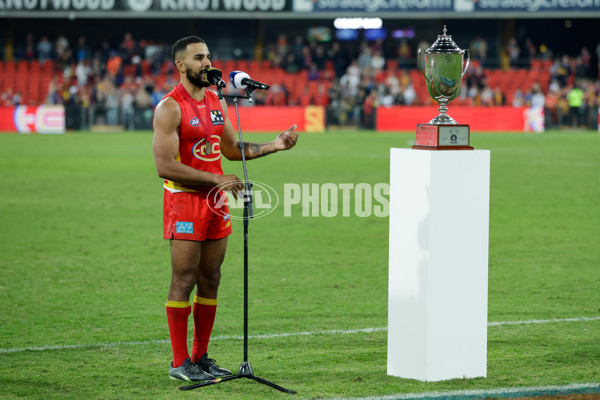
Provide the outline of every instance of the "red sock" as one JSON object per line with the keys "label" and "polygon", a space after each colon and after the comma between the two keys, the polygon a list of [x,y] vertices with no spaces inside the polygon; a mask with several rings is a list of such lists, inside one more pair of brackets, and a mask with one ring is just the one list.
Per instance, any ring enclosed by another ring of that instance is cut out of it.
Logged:
{"label": "red sock", "polygon": [[210,337],[213,327],[216,313],[217,303],[217,299],[208,299],[196,296],[195,295],[193,312],[194,324],[194,334],[191,359],[193,362],[197,362],[207,350]]}
{"label": "red sock", "polygon": [[173,360],[172,364],[175,368],[180,366],[189,356],[187,345],[187,336],[188,318],[191,311],[191,307],[189,301],[185,302],[179,302],[167,300],[166,309],[170,338],[173,352]]}

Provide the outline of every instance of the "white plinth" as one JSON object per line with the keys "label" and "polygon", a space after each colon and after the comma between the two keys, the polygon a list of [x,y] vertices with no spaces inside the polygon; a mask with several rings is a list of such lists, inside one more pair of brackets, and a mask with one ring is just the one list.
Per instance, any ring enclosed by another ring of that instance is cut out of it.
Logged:
{"label": "white plinth", "polygon": [[390,184],[389,286],[388,309],[388,375],[425,381],[434,381],[458,378],[486,377],[487,357],[487,312],[490,152],[486,150],[435,151],[406,149],[391,149]]}

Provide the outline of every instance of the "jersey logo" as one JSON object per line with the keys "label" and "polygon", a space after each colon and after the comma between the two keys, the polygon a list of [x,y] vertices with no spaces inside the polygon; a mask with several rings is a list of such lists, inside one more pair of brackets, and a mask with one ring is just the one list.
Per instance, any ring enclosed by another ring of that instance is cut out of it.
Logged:
{"label": "jersey logo", "polygon": [[196,117],[191,120],[190,121],[190,125],[193,126],[198,126],[200,123],[199,119]]}
{"label": "jersey logo", "polygon": [[211,135],[211,145],[207,150],[206,141],[204,137],[196,143],[193,147],[192,151],[194,156],[195,157],[203,161],[217,161],[221,158],[220,143],[220,137],[217,135]]}
{"label": "jersey logo", "polygon": [[210,112],[211,118],[211,119],[213,126],[222,125],[224,125],[224,119],[222,114],[220,110],[214,110]]}

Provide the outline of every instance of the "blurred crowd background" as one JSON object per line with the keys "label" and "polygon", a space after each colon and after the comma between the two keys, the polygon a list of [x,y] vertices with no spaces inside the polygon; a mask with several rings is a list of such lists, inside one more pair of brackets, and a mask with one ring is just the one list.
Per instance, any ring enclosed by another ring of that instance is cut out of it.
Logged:
{"label": "blurred crowd background", "polygon": [[[245,70],[253,78],[272,85],[269,91],[254,91],[255,103],[243,105],[297,106],[318,105],[326,107],[327,125],[374,127],[376,108],[397,105],[433,105],[416,62],[419,49],[427,49],[437,37],[419,33],[418,29],[402,29],[406,37],[341,40],[309,31],[305,34],[281,31],[257,45],[237,47],[224,45],[218,40],[211,41],[214,30],[205,38],[201,29],[193,33],[206,39],[213,56],[213,65],[223,71],[224,79],[231,70]],[[119,126],[130,129],[151,118],[152,108],[179,82],[170,58],[171,41],[141,36],[131,30],[114,40],[77,33],[43,33],[39,30],[24,33],[22,38],[2,39],[4,51],[0,68],[0,105],[65,104],[70,124],[85,129],[98,124]],[[546,128],[596,128],[598,123],[600,42],[593,47],[581,42],[555,48],[552,42],[540,42],[529,36],[512,36],[501,42],[473,33],[469,41],[463,32],[457,42],[461,48],[470,48],[471,60],[458,97],[451,103],[476,107],[510,106],[515,107],[541,107],[545,109]]]}

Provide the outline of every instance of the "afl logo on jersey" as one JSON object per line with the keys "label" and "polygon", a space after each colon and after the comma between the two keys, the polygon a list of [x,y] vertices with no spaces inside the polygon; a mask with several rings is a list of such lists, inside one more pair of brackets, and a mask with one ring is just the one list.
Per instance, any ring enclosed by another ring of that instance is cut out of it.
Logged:
{"label": "afl logo on jersey", "polygon": [[195,144],[192,151],[194,156],[195,157],[201,160],[210,162],[219,160],[221,158],[220,143],[220,137],[217,135],[211,135],[211,145],[209,150],[205,143],[205,138],[202,139]]}
{"label": "afl logo on jersey", "polygon": [[200,123],[199,119],[196,117],[191,120],[190,121],[190,125],[193,126],[198,126]]}

